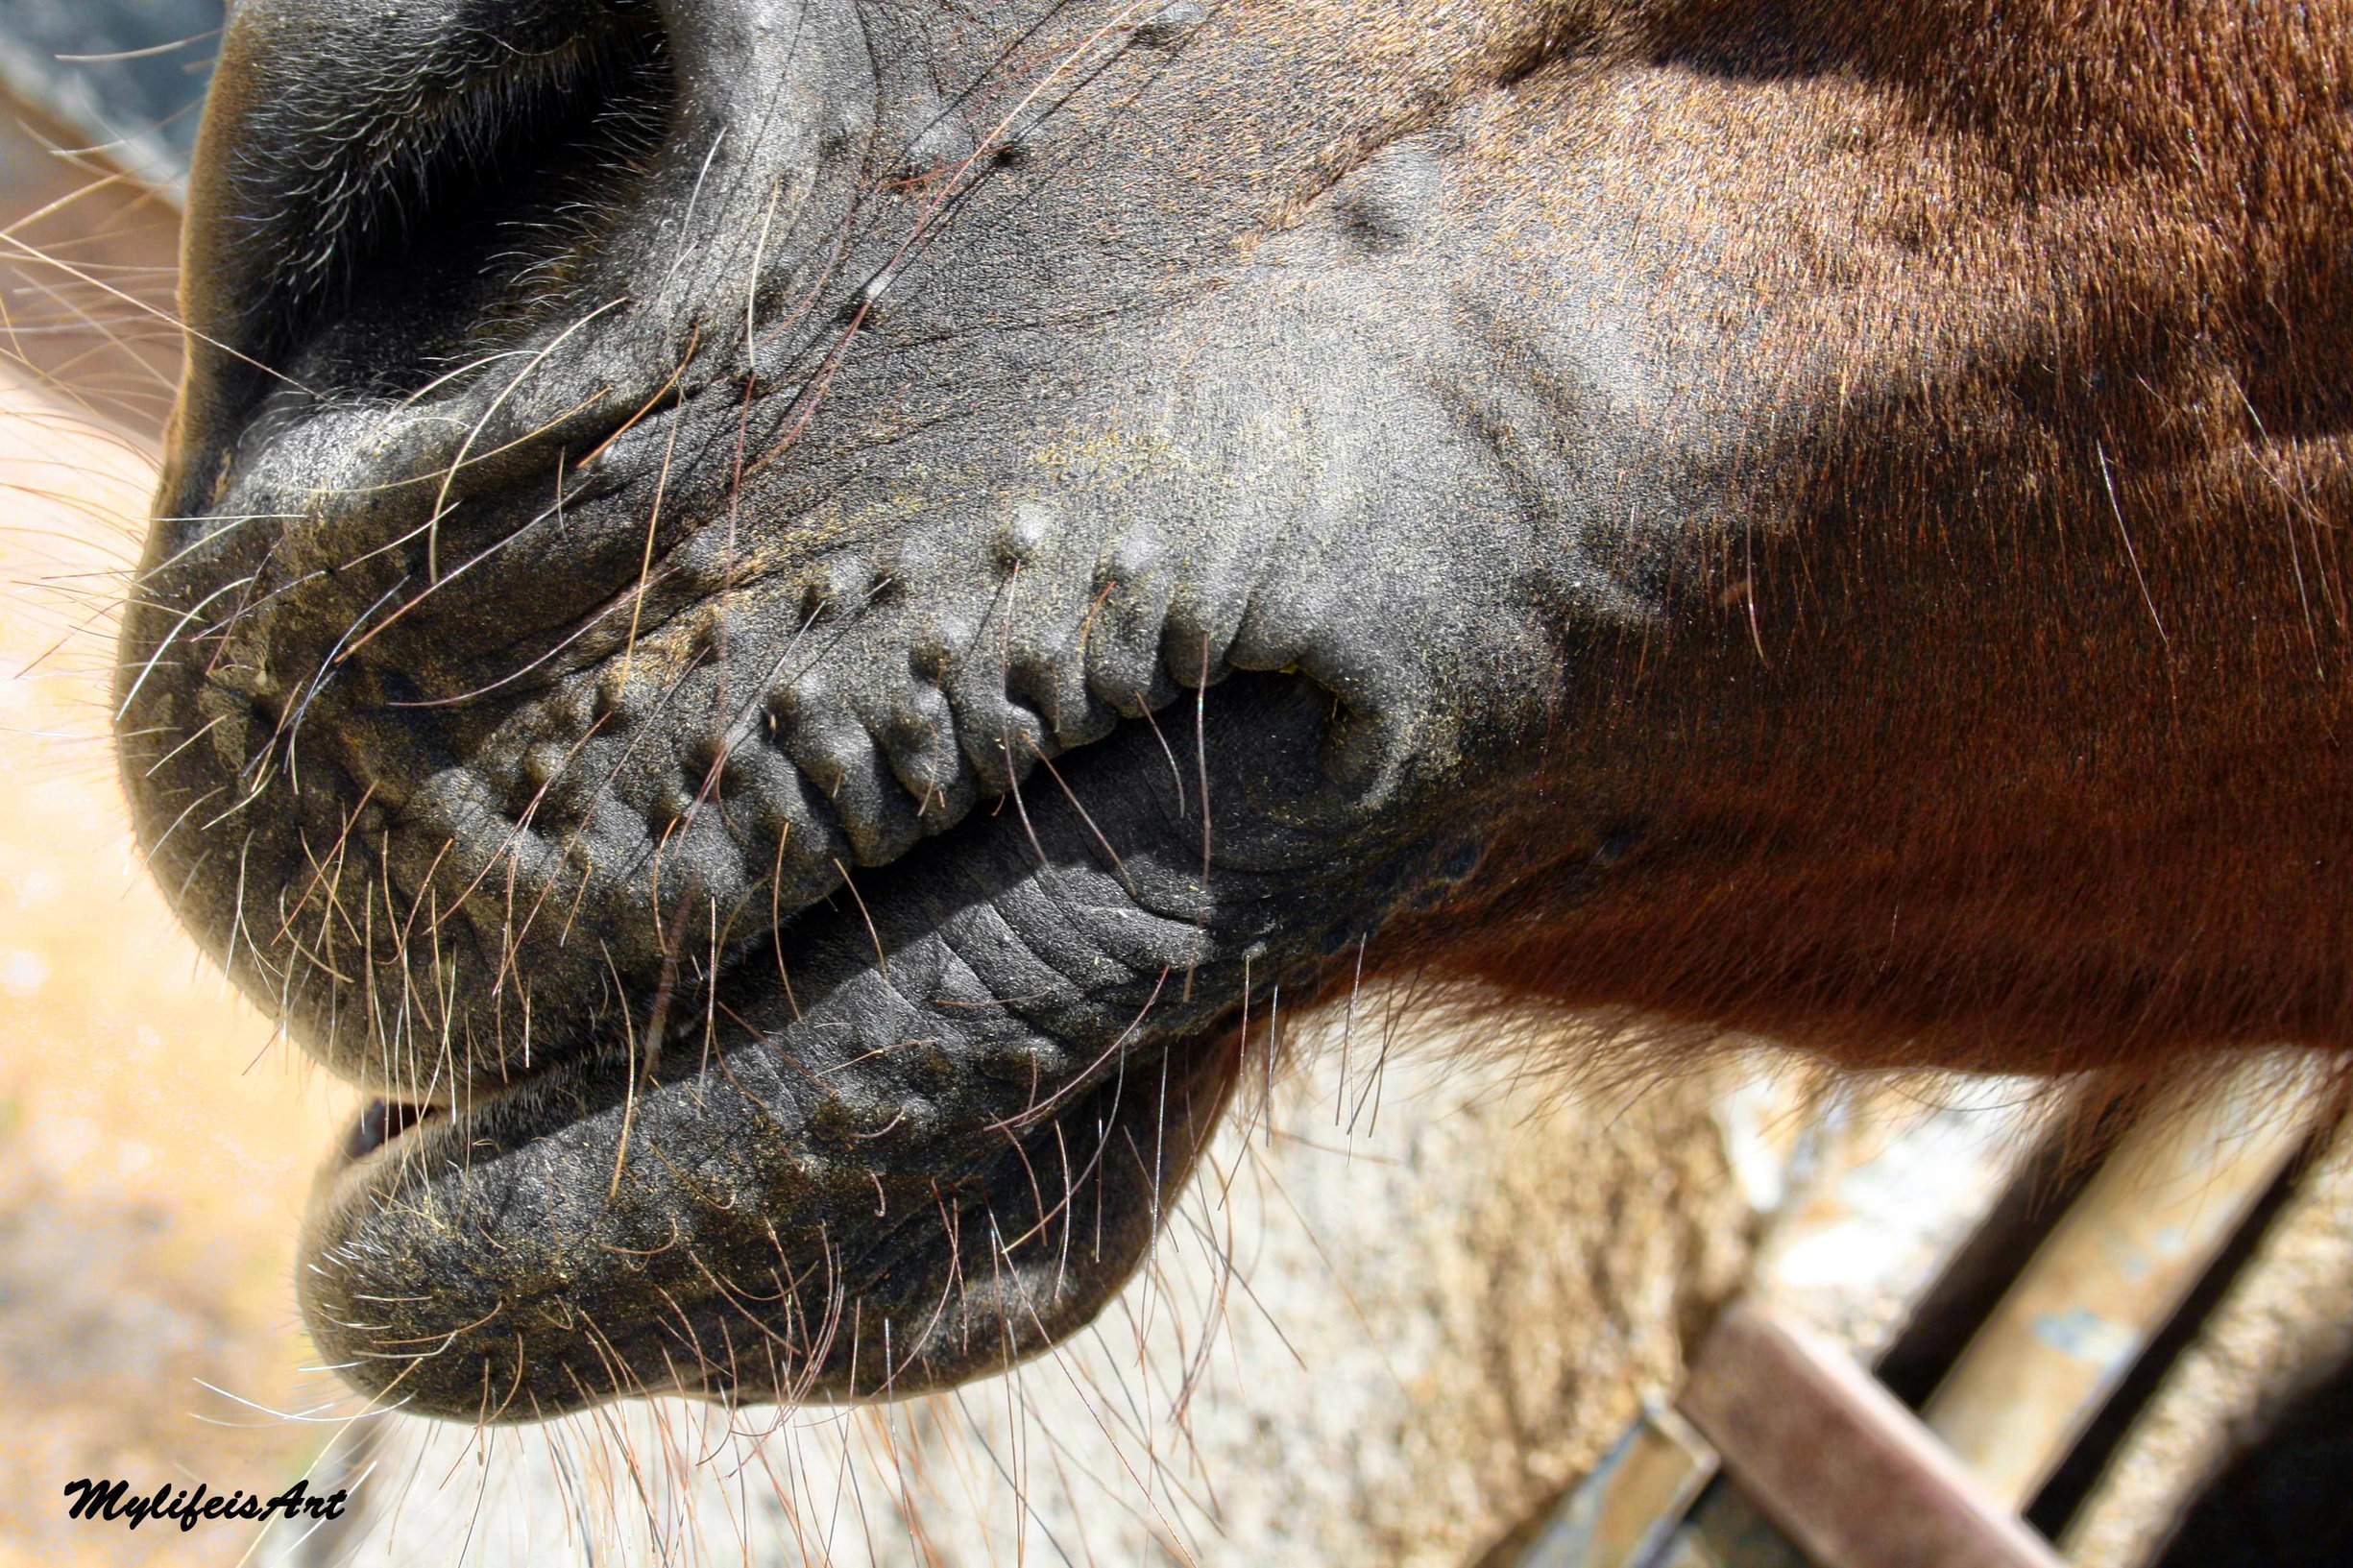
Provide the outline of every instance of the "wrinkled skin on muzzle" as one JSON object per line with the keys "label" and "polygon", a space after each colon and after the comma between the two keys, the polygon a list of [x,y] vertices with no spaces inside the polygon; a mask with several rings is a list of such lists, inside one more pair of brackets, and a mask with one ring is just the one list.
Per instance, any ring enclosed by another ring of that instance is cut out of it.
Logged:
{"label": "wrinkled skin on muzzle", "polygon": [[[1244,1025],[1383,970],[1424,969],[1614,1009],[2019,1066],[2202,1044],[2342,1030],[2344,934],[2335,914],[2231,944],[2317,903],[2306,847],[2257,856],[2203,805],[2266,793],[2325,848],[2346,833],[2321,772],[2156,767],[2119,734],[2170,725],[2170,759],[2300,755],[2343,699],[2282,654],[2279,701],[2239,702],[2283,625],[2334,651],[2336,546],[2267,533],[2220,592],[2191,518],[2241,518],[2244,413],[2175,393],[2265,351],[2274,306],[2182,290],[2274,245],[2197,218],[2199,197],[2115,174],[2145,143],[2060,133],[2126,120],[2087,86],[2045,142],[1990,134],[2022,55],[1961,71],[1965,7],[1883,28],[1858,4],[1789,31],[1659,6],[1048,3],[878,7],[830,0],[249,0],[234,7],[191,188],[184,292],[192,362],[122,647],[120,752],[143,843],[186,923],[309,1051],[380,1098],[319,1184],[300,1275],[308,1324],[348,1378],[387,1402],[464,1419],[519,1419],[663,1387],[741,1398],[889,1397],[1005,1366],[1085,1322],[1138,1265],[1260,1037]],[[2326,350],[2292,347],[2246,378],[2245,410],[2328,423]],[[2076,662],[1953,649],[2084,647]],[[2310,160],[2300,121],[2264,139]]]}

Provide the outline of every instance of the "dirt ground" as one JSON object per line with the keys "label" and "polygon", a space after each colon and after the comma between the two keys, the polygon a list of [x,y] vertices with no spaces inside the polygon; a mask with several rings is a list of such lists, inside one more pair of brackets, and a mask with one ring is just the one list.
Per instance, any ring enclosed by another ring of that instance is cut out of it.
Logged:
{"label": "dirt ground", "polygon": [[297,1067],[261,1017],[230,990],[174,924],[133,853],[106,740],[111,598],[119,591],[152,481],[152,460],[136,446],[12,377],[0,377],[0,1564],[235,1563],[252,1544],[253,1526],[213,1522],[189,1532],[67,1520],[63,1484],[82,1476],[276,1492],[302,1473],[337,1427],[302,1414],[334,1396],[295,1325],[289,1269],[295,1220],[315,1162],[350,1107],[344,1092]]}

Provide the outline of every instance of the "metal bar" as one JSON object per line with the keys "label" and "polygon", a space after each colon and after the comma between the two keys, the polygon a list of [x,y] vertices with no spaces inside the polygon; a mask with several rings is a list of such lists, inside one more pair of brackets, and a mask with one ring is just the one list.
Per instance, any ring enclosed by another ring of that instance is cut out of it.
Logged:
{"label": "metal bar", "polygon": [[1518,1560],[1518,1568],[1650,1568],[1682,1517],[1717,1471],[1717,1456],[1687,1421],[1664,1403],[1646,1399],[1641,1415],[1569,1497]]}
{"label": "metal bar", "polygon": [[2028,1504],[2304,1142],[2307,1121],[2279,1111],[2299,1101],[2283,1094],[2278,1067],[2271,1064],[2192,1104],[2161,1107],[2127,1132],[1969,1343],[1928,1403],[1923,1418],[1997,1502],[2015,1510]]}
{"label": "metal bar", "polygon": [[1719,1320],[1703,1348],[1679,1405],[1718,1452],[1727,1472],[1819,1568],[2058,1568],[2060,1559],[2046,1542],[1986,1494],[1921,1422],[1842,1353],[1809,1332],[1756,1305],[1736,1302]]}
{"label": "metal bar", "polygon": [[2307,1173],[2232,1285],[2134,1423],[2104,1474],[2060,1537],[2067,1557],[2080,1568],[2137,1568],[2154,1558],[2197,1496],[2252,1437],[2273,1430],[2300,1394],[2353,1353],[2353,1323],[2343,1305],[2353,1299],[2353,1139],[2340,1134],[2329,1155]]}

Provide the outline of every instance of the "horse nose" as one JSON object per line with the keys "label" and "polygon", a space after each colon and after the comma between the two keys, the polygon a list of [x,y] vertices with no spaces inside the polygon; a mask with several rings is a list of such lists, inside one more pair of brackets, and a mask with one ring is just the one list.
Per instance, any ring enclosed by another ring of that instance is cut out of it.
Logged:
{"label": "horse nose", "polygon": [[358,7],[342,0],[254,0],[238,9],[224,47],[189,187],[182,302],[190,334],[190,368],[174,439],[171,504],[187,514],[258,407],[279,389],[332,398],[412,394],[480,345],[484,323],[511,322],[579,277],[594,237],[568,217],[595,208],[618,180],[654,160],[676,120],[677,74],[664,8],[651,0],[412,0]]}

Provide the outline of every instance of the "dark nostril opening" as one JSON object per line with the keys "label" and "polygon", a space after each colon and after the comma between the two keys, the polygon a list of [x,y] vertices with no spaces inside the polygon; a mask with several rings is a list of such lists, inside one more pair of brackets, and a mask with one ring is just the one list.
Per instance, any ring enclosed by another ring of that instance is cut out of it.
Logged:
{"label": "dark nostril opening", "polygon": [[352,1159],[361,1158],[376,1150],[428,1118],[439,1107],[380,1099],[371,1101],[361,1113],[347,1141],[347,1152]]}
{"label": "dark nostril opening", "polygon": [[213,157],[222,171],[191,215],[193,228],[210,229],[226,262],[192,277],[222,291],[207,311],[241,356],[283,369],[312,391],[404,394],[422,387],[485,336],[571,305],[597,250],[598,228],[628,206],[630,184],[667,142],[677,97],[668,42],[653,0],[518,0],[510,5],[455,7],[447,25],[369,38],[376,58],[255,61],[255,77]]}

